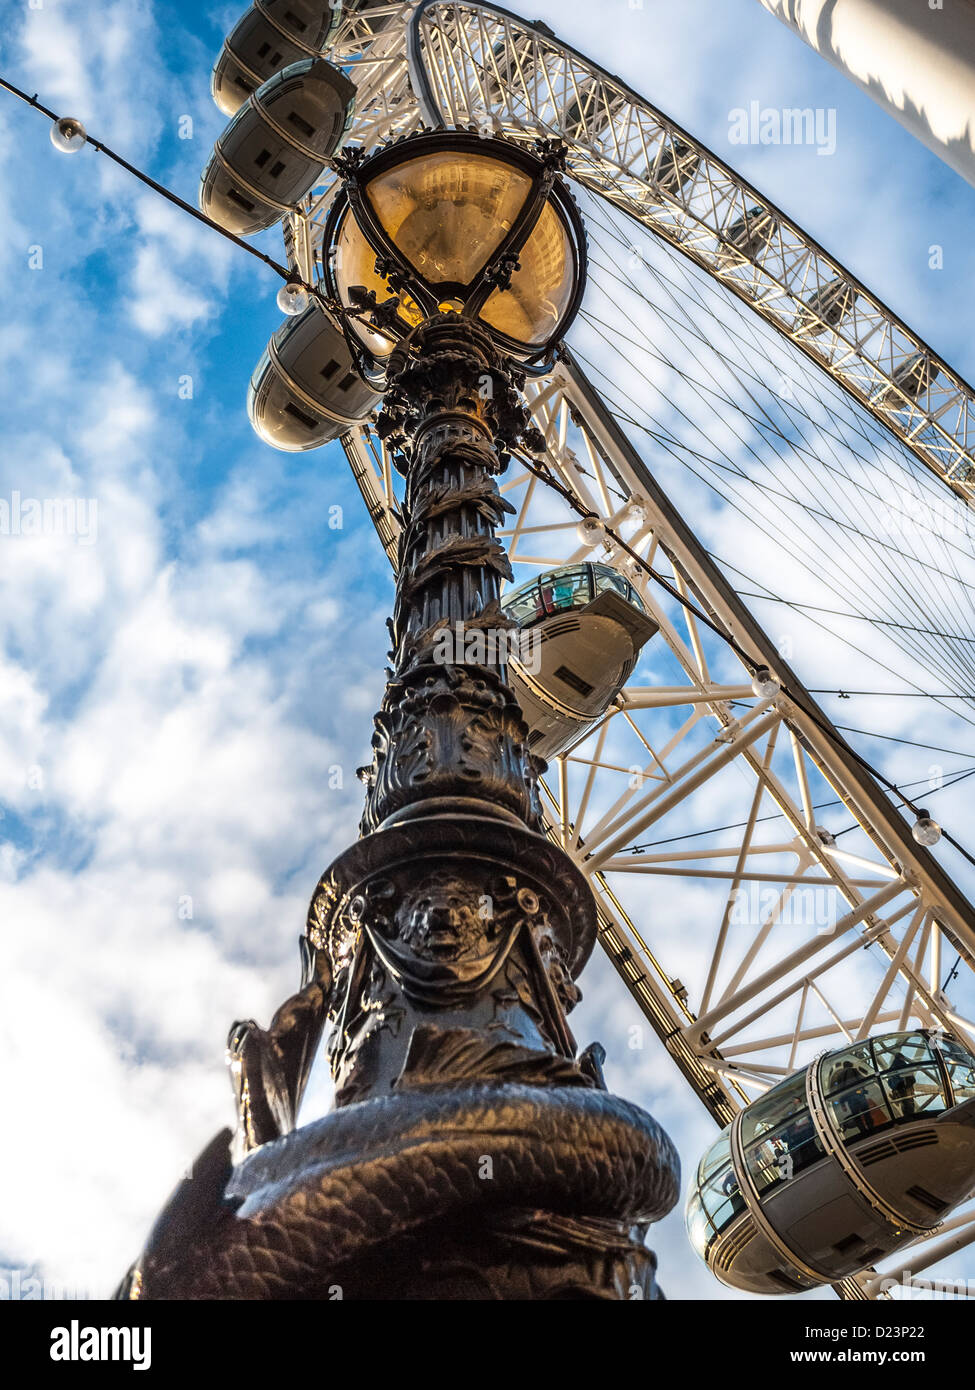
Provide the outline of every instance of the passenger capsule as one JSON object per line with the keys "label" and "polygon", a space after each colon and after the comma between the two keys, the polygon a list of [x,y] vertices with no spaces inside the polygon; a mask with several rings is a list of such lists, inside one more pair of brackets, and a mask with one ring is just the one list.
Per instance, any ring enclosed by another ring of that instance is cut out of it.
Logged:
{"label": "passenger capsule", "polygon": [[817,337],[829,329],[836,329],[852,310],[857,300],[857,293],[841,276],[824,286],[811,297],[806,305],[800,307],[796,320],[796,332],[807,337]]}
{"label": "passenger capsule", "polygon": [[686,1207],[686,1223],[691,1242],[716,1277],[732,1287],[760,1294],[792,1293],[835,1282],[860,1271],[934,1229],[952,1209],[975,1192],[975,1053],[957,1040],[918,1031],[885,1035],[828,1053],[742,1110],[702,1158]]}
{"label": "passenger capsule", "polygon": [[924,352],[915,352],[896,368],[892,376],[892,385],[884,387],[878,396],[879,403],[895,409],[904,406],[904,397],[916,402],[923,393],[928,390],[940,373],[938,367]]}
{"label": "passenger capsule", "polygon": [[233,116],[254,91],[283,68],[307,57],[316,57],[324,52],[341,17],[341,7],[330,5],[323,0],[254,0],[226,39],[212,73],[211,92],[216,105],[227,116]]}
{"label": "passenger capsule", "polygon": [[740,264],[742,259],[753,260],[769,247],[778,230],[778,220],[766,209],[755,205],[722,235],[723,244],[718,253],[718,262],[731,266]]}
{"label": "passenger capsule", "polygon": [[366,385],[355,370],[353,358],[341,328],[315,301],[300,316],[286,319],[276,331],[252,376],[248,394],[248,414],[255,432],[270,446],[285,451],[301,451],[319,447],[366,420],[382,398]]}
{"label": "passenger capsule", "polygon": [[589,562],[552,571],[504,595],[501,610],[522,629],[521,658],[510,661],[507,675],[530,729],[528,746],[542,758],[551,758],[578,740],[605,713],[635,667],[641,649],[658,630],[633,586],[611,566]]}
{"label": "passenger capsule", "polygon": [[[600,144],[613,129],[620,115],[630,103],[627,95],[621,91],[614,91],[605,83],[594,78],[580,79],[574,84],[575,98],[565,110],[561,120],[562,133],[566,139],[590,145]],[[522,69],[526,76],[532,71],[528,64],[522,64]]]}
{"label": "passenger capsule", "polygon": [[671,139],[663,142],[654,160],[652,171],[653,182],[660,188],[675,198],[693,179],[700,164],[700,158],[696,151],[684,141],[675,136]]}
{"label": "passenger capsule", "polygon": [[306,58],[289,66],[258,88],[238,111],[219,138],[202,177],[200,199],[202,211],[236,235],[250,235],[266,229],[298,205],[320,177],[325,165],[340,145],[353,116],[356,87],[342,72],[323,58]]}

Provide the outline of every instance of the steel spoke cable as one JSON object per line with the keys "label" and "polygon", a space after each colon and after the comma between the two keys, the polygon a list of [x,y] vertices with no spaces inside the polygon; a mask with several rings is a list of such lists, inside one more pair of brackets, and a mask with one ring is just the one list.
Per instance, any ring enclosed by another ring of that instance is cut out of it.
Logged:
{"label": "steel spoke cable", "polygon": [[[830,521],[832,521],[836,519],[830,516]],[[939,576],[941,572],[942,573],[943,572],[939,570]],[[874,539],[876,538],[872,538],[870,539]]]}
{"label": "steel spoke cable", "polygon": [[[821,418],[814,421],[807,410],[802,409],[800,402],[796,399],[792,402],[786,399],[777,401],[779,406],[788,416],[792,408],[798,408],[805,417],[810,420],[823,438],[830,444],[836,438],[835,434],[831,431],[824,429],[824,423]],[[844,393],[834,391],[834,395],[838,397],[842,402],[846,413],[849,414],[852,406],[854,409],[854,417],[856,420],[858,433],[863,433],[863,412],[857,408],[847,395]],[[770,422],[773,429],[789,443],[791,447],[796,448],[802,447],[800,442],[784,434],[780,426],[768,416],[768,412],[756,402],[758,407]],[[646,296],[631,279],[626,282],[628,288],[635,294],[642,296],[646,301]],[[662,278],[660,273],[658,267],[651,263],[643,261],[649,271],[657,276],[658,279]],[[921,471],[921,475],[925,478],[925,485],[929,487],[932,483],[936,484],[936,480],[931,477],[926,469]],[[754,316],[747,316],[744,321],[746,327],[749,332],[758,325],[752,322]],[[738,383],[740,386],[740,379],[741,371],[747,368],[747,359],[739,368],[739,376]],[[819,455],[814,455],[817,461],[825,463],[827,467],[832,467],[827,460],[821,460]],[[656,313],[663,313],[661,306],[654,304],[652,306]],[[843,472],[846,472],[846,466],[841,455],[840,460],[840,466]],[[855,485],[862,491],[865,485],[857,479]],[[613,233],[621,246],[625,245],[622,238],[615,233]],[[921,523],[919,529],[926,532],[932,529]],[[916,469],[912,476],[916,487],[917,483],[918,473]],[[683,316],[686,323],[692,323],[685,311]],[[748,414],[739,403],[736,403],[743,413]],[[618,274],[615,277],[619,283],[623,283]],[[848,456],[851,451],[847,447],[844,451]],[[751,417],[757,427],[760,422]],[[876,497],[879,502],[884,501],[878,496]],[[870,537],[871,540],[876,541],[876,537]],[[754,379],[754,373],[751,373],[752,379]],[[762,387],[767,383],[761,382]],[[709,342],[709,347],[714,345]],[[685,272],[689,268],[685,267]],[[752,333],[753,340],[755,335]],[[686,292],[684,297],[686,300]],[[712,306],[708,306],[709,310]],[[684,340],[686,343],[686,336]],[[630,316],[632,322],[632,316]]]}
{"label": "steel spoke cable", "polygon": [[[722,499],[739,510],[744,517],[755,525],[754,511],[747,498],[741,498],[741,506],[732,502],[727,493],[716,487],[713,483],[709,483]],[[624,406],[614,398],[610,390],[606,390],[604,394],[607,401],[618,413],[620,418],[627,420],[637,428],[644,429],[642,423],[627,415]],[[929,657],[929,654],[922,649],[919,653],[916,649],[911,653],[915,660],[923,664],[927,661],[941,669],[941,673],[947,677],[947,673],[941,668],[941,663]],[[599,366],[577,351],[577,356],[598,375],[608,380]],[[839,597],[849,597],[845,586],[841,589],[821,575],[819,576]],[[766,536],[776,544],[780,546],[784,544],[782,537],[773,534],[763,527],[758,527]],[[841,637],[823,623],[816,624],[825,631],[829,632],[839,640],[847,642],[847,645],[851,645],[848,640]],[[869,659],[883,665],[875,656],[866,652],[861,648],[855,648]],[[654,436],[659,444],[663,444],[664,448],[669,448],[668,441],[658,436]],[[704,482],[708,481],[690,464],[691,471],[696,473]],[[821,559],[821,556],[810,557],[810,560]],[[886,665],[884,669],[891,670]],[[901,676],[902,680],[908,677]],[[890,674],[900,674],[894,672]],[[698,459],[702,462],[706,461]]]}
{"label": "steel spoke cable", "polygon": [[[786,404],[787,407],[787,402],[783,404]],[[860,485],[859,483],[858,485]],[[926,528],[925,529],[926,531]],[[957,571],[956,572],[957,574]]]}
{"label": "steel spoke cable", "polygon": [[[849,598],[848,585],[848,576],[844,571],[842,588],[828,581],[822,572],[824,556],[820,551],[808,557],[808,562],[802,561],[793,548],[794,556],[822,582],[826,583],[839,597]],[[931,663],[938,667],[947,678],[948,671],[941,660],[922,644],[913,643],[908,646],[915,660]],[[625,419],[635,427],[643,430],[647,429],[642,423],[627,414],[624,404],[613,396],[611,390],[607,389],[604,393],[607,400],[618,412],[621,419]],[[609,384],[609,379],[603,369],[581,353],[577,354],[599,376]],[[742,498],[742,511],[745,516],[754,522],[754,508],[753,499]],[[727,491],[717,487],[718,495],[728,501]],[[658,434],[653,434],[656,441],[666,446],[667,441]],[[772,538],[779,547],[786,543],[781,536]],[[706,464],[707,462],[702,455],[696,454],[697,461]],[[958,680],[964,679],[956,668],[953,673]],[[696,472],[692,465],[690,465],[691,471]],[[837,559],[836,564],[841,563]]]}

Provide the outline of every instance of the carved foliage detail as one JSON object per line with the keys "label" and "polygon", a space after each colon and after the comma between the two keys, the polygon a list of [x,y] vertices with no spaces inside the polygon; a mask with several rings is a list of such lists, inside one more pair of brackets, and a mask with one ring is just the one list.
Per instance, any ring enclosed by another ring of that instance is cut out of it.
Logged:
{"label": "carved foliage detail", "polygon": [[541,764],[529,754],[525,740],[528,732],[519,708],[507,687],[487,670],[474,674],[470,668],[428,664],[389,686],[382,710],[375,718],[373,767],[361,773],[369,788],[362,823],[363,833],[373,830],[390,815],[411,803],[433,796],[476,796],[503,805],[535,829],[541,826],[537,784]]}

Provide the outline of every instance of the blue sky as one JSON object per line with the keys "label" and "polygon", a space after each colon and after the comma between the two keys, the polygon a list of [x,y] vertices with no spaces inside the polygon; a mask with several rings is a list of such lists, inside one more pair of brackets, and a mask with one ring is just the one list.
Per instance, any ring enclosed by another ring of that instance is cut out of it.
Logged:
{"label": "blue sky", "polygon": [[[5,1145],[0,1243],[0,1267],[37,1268],[103,1296],[126,1268],[172,1181],[231,1112],[221,1053],[231,1019],[269,1016],[297,979],[297,937],[320,870],[355,835],[362,792],[353,772],[366,758],[385,657],[390,574],[338,446],[304,456],[278,455],[255,439],[243,410],[248,377],[278,319],[275,279],[250,258],[160,201],[89,149],[68,160],[52,150],[46,121],[7,96],[0,100],[0,363],[0,497],[96,499],[95,543],[48,535],[0,538],[0,1021],[8,1110],[26,1143]],[[529,9],[725,157],[851,268],[967,378],[975,377],[970,328],[975,192],[751,0],[562,2]],[[0,70],[193,202],[201,169],[224,121],[208,97],[209,68],[238,6],[141,0],[44,0],[40,7],[0,0]],[[583,981],[587,997],[573,1024],[581,1042],[598,1035],[610,1049],[610,1084],[648,1105],[677,1139],[689,1172],[714,1128],[653,1044],[637,1058],[624,1045],[636,1009],[598,960]],[[729,111],[757,99],[764,106],[830,106],[837,110],[837,152],[729,144]],[[677,1213],[654,1234],[670,1296],[722,1296],[685,1244]],[[954,800],[955,830],[965,837],[965,801]],[[929,247],[943,246],[944,270],[929,270]],[[271,232],[260,243],[280,257],[280,238]]]}

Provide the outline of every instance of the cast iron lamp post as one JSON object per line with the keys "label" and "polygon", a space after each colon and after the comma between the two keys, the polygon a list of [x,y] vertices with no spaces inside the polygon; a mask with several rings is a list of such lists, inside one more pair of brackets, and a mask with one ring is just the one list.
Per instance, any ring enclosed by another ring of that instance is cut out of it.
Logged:
{"label": "cast iron lamp post", "polygon": [[[238,1107],[238,1131],[217,1136],[164,1212],[124,1289],[130,1297],[490,1298],[656,1298],[655,1263],[642,1235],[677,1199],[679,1168],[671,1143],[648,1114],[604,1091],[598,1043],[579,1056],[566,1017],[580,996],[575,981],[593,948],[598,918],[589,885],[567,855],[544,834],[526,725],[505,678],[507,621],[498,608],[500,582],[512,573],[495,531],[510,509],[497,488],[511,449],[541,447],[519,393],[526,372],[550,360],[578,305],[586,275],[582,220],[559,177],[560,149],[544,142],[531,151],[501,141],[446,131],[407,138],[366,159],[354,151],[335,162],[344,182],[327,227],[327,284],[343,310],[364,371],[383,382],[385,400],[379,427],[405,480],[388,687],[376,720],[361,837],[322,875],[303,937],[304,984],[264,1031],[252,1022],[234,1025],[229,1049]],[[296,1129],[297,1108],[327,1018],[336,1100],[330,1115]],[[485,639],[475,662],[467,658],[471,631]]]}

